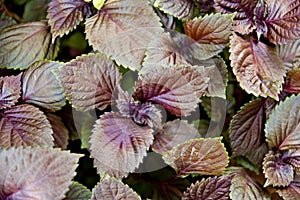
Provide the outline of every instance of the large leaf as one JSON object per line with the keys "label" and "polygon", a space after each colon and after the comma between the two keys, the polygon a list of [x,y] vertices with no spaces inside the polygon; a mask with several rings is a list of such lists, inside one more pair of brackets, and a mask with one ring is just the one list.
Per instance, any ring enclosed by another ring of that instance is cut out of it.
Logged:
{"label": "large leaf", "polygon": [[62,68],[57,72],[59,78],[64,89],[65,94],[68,99],[72,102],[72,106],[77,109],[83,111],[91,110],[96,108],[101,110],[105,108],[111,104],[113,99],[113,94],[115,90],[117,85],[119,84],[120,76],[117,66],[113,62],[107,58],[101,55],[97,54],[89,54],[77,58],[69,62]]}
{"label": "large leaf", "polygon": [[14,76],[0,77],[0,109],[4,109],[9,108],[16,104],[21,95],[21,80],[20,82],[21,75],[17,75],[19,76]]}
{"label": "large leaf", "polygon": [[221,141],[221,138],[208,138],[204,139],[202,138],[190,140],[171,149],[163,154],[163,158],[166,163],[175,169],[178,174],[177,176],[185,176],[191,174],[219,175],[221,175],[225,169],[229,162],[227,153]]}
{"label": "large leaf", "polygon": [[272,43],[279,44],[290,42],[300,37],[300,0],[283,0],[279,5],[277,0],[266,0],[267,8],[268,6],[267,12],[267,16],[265,20],[266,25],[268,30],[265,35]]}
{"label": "large leaf", "polygon": [[67,196],[62,200],[84,200],[91,199],[92,193],[90,190],[83,185],[77,182],[73,182],[69,187],[69,189],[65,196]]}
{"label": "large leaf", "polygon": [[233,199],[254,200],[252,199],[259,200],[270,200],[270,198],[266,191],[263,190],[262,186],[261,186],[256,182],[253,179],[243,168],[239,167],[230,167],[226,173],[234,175],[231,182],[230,191],[230,198]]}
{"label": "large leaf", "polygon": [[161,105],[172,114],[179,116],[186,116],[196,109],[198,104],[199,100],[195,91],[195,87],[193,83],[188,80],[189,76],[189,73],[182,75],[181,71],[179,71],[175,68],[168,69],[162,68],[157,68],[157,69],[139,77],[139,79],[136,84],[136,91],[133,97],[137,100],[146,101],[151,101],[157,103]]}
{"label": "large leaf", "polygon": [[13,107],[5,110],[1,113],[0,124],[0,148],[7,148],[13,146],[33,146],[50,147],[54,146],[51,126],[44,113],[37,108],[31,105],[25,104]]}
{"label": "large leaf", "polygon": [[113,58],[116,62],[133,70],[137,70],[140,69],[145,53],[150,41],[155,37],[159,37],[158,34],[162,32],[161,24],[160,24],[159,19],[155,14],[151,6],[146,1],[140,0],[107,0],[105,4],[97,14],[86,20],[86,36],[93,48]]}
{"label": "large leaf", "polygon": [[288,93],[296,94],[300,93],[300,68],[296,68],[298,69],[291,70],[287,73],[286,82],[284,86],[284,91]]}
{"label": "large leaf", "polygon": [[61,87],[53,72],[53,70],[57,69],[63,65],[57,62],[45,61],[37,61],[30,66],[22,75],[22,98],[24,102],[34,104],[41,107],[45,108],[51,111],[55,111],[59,109],[65,105],[65,97]]}
{"label": "large leaf", "polygon": [[246,104],[242,108],[233,118],[231,122],[230,131],[230,138],[234,156],[241,155],[245,155],[248,153],[252,153],[253,149],[257,148],[262,144],[263,140],[264,107],[265,99],[257,99]]}
{"label": "large leaf", "polygon": [[211,57],[217,54],[222,51],[225,46],[229,43],[229,37],[231,33],[232,27],[232,23],[234,15],[222,14],[218,13],[216,14],[212,14],[197,18],[187,22],[184,25],[185,34],[193,39],[198,43],[201,44],[200,47],[203,51],[203,52]]}
{"label": "large leaf", "polygon": [[71,31],[76,28],[77,25],[87,17],[91,15],[91,11],[89,5],[83,0],[71,1],[73,0],[52,0],[49,4],[49,6],[47,12],[48,13],[47,18],[49,19],[49,23],[51,27],[51,31],[53,34],[53,39],[54,39],[59,36],[63,36],[64,34],[68,34],[70,30]]}
{"label": "large leaf", "polygon": [[288,71],[289,70],[297,68],[300,68],[300,39],[298,39],[288,44],[278,45],[277,47],[279,56],[281,57],[284,62],[285,69]]}
{"label": "large leaf", "polygon": [[288,187],[281,188],[277,189],[277,193],[285,200],[298,200],[300,197],[300,176],[298,175],[296,175],[295,179],[290,183]]}
{"label": "large leaf", "polygon": [[91,147],[90,145],[91,154],[94,159],[94,161],[100,175],[104,173],[120,178],[127,176],[129,172],[133,172],[136,167],[142,162],[143,158],[153,141],[152,129],[145,126],[139,126],[133,122],[131,118],[124,117],[119,114],[111,112],[106,114],[102,115],[100,119],[96,121],[90,141]]}
{"label": "large leaf", "polygon": [[0,151],[0,163],[1,161],[0,170],[1,174],[0,179],[0,199],[20,199],[24,200],[41,199],[51,199],[56,200],[63,199],[65,193],[68,189],[68,187],[71,183],[71,181],[75,174],[75,170],[77,166],[77,163],[81,155],[75,154],[57,149],[31,148],[12,148]]}
{"label": "large leaf", "polygon": [[101,180],[101,182],[97,184],[95,188],[93,189],[93,193],[92,200],[117,200],[124,199],[137,200],[141,200],[141,199],[129,186],[124,184],[119,180],[113,178],[107,177],[105,179]]}
{"label": "large leaf", "polygon": [[300,136],[300,95],[294,96],[288,98],[283,102],[279,104],[271,114],[266,124],[265,132],[266,134],[266,140],[270,148],[275,148],[283,150],[285,149],[289,149],[292,147],[299,148]]}
{"label": "large leaf", "polygon": [[269,153],[265,155],[264,161],[263,164],[263,171],[265,175],[266,179],[265,185],[264,186],[266,187],[270,185],[275,186],[282,186],[284,187],[289,185],[294,178],[294,173],[293,166],[287,163],[282,162],[281,159],[281,155],[275,155],[274,151],[269,151]]}
{"label": "large leaf", "polygon": [[[33,63],[38,60],[45,58],[53,59],[55,57],[56,47],[56,43],[52,44],[51,41],[52,37],[49,31],[49,27],[46,21],[39,21],[37,22],[31,22],[19,24],[11,26],[5,28],[0,31],[0,67],[13,68],[22,69],[27,68]],[[32,47],[34,43],[34,48]]]}
{"label": "large leaf", "polygon": [[193,0],[156,0],[154,6],[158,7],[161,10],[182,20],[187,20],[193,18],[195,6]]}
{"label": "large leaf", "polygon": [[228,13],[230,14],[236,12],[236,14],[234,20],[234,30],[242,34],[247,34],[249,33],[255,28],[253,19],[254,15],[254,10],[258,1],[259,0],[214,0],[216,10],[217,10],[223,13]]}
{"label": "large leaf", "polygon": [[282,60],[279,57],[275,48],[273,48],[253,38],[254,37],[243,38],[233,33],[231,40],[230,52],[231,52],[230,58],[233,71],[237,78],[242,88],[244,88],[248,93],[252,93],[256,96],[260,95],[264,97],[270,96],[278,101],[278,95],[282,88],[282,84],[284,80],[285,71]]}
{"label": "large leaf", "polygon": [[182,200],[200,200],[209,199],[224,200],[228,200],[229,198],[229,190],[231,183],[231,177],[229,176],[222,176],[220,177],[216,177],[204,179],[193,184],[188,188],[186,192],[184,192]]}
{"label": "large leaf", "polygon": [[161,154],[171,149],[176,146],[189,140],[195,138],[200,137],[200,134],[199,134],[197,129],[196,129],[185,121],[179,120],[173,120],[175,121],[166,122],[168,123],[164,124],[163,129],[156,134],[154,135],[155,139],[153,144],[151,147],[153,150]]}

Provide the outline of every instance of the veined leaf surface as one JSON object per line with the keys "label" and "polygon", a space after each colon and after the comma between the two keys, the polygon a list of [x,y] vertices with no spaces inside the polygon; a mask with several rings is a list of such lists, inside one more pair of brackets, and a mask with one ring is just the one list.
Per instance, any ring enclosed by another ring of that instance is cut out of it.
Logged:
{"label": "veined leaf surface", "polygon": [[17,76],[14,76],[0,77],[0,109],[4,109],[9,108],[16,104],[21,95],[21,74]]}

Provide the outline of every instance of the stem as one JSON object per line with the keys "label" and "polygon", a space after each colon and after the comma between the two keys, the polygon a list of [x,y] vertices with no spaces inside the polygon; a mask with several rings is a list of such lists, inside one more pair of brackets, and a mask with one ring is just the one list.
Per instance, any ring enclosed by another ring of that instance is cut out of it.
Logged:
{"label": "stem", "polygon": [[0,0],[0,10],[8,16],[14,19],[18,22],[20,23],[24,21],[18,16],[18,15],[14,13],[9,11],[2,0]]}

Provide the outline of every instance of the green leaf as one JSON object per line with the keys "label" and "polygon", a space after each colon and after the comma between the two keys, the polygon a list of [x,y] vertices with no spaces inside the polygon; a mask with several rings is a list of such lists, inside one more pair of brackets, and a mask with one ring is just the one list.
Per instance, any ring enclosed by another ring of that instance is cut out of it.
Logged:
{"label": "green leaf", "polygon": [[282,102],[274,109],[269,118],[266,124],[265,132],[266,136],[266,140],[270,148],[276,148],[280,150],[284,150],[292,148],[299,148],[300,136],[300,128],[299,123],[300,125],[300,95],[296,96],[287,97],[286,100]]}
{"label": "green leaf", "polygon": [[154,6],[159,8],[161,10],[166,13],[174,16],[182,20],[187,20],[192,18],[194,14],[195,6],[193,0],[156,0]]}
{"label": "green leaf", "polygon": [[65,105],[66,100],[64,94],[60,85],[53,72],[55,70],[62,66],[62,63],[55,62],[49,61],[37,61],[30,66],[22,75],[22,98],[24,102],[36,105],[42,107],[51,111],[56,111],[60,109]]}
{"label": "green leaf", "polygon": [[69,187],[69,189],[65,196],[67,196],[62,200],[86,200],[91,199],[92,193],[90,190],[83,185],[77,182],[73,182]]}
{"label": "green leaf", "polygon": [[185,176],[191,174],[218,175],[221,175],[225,169],[228,164],[229,160],[227,153],[222,142],[221,143],[221,138],[201,138],[197,139],[190,140],[171,149],[163,154],[163,158],[166,163],[175,169],[178,174],[177,176]]}
{"label": "green leaf", "polygon": [[17,76],[12,76],[0,77],[0,109],[6,109],[11,107],[15,105],[18,101],[21,95],[21,83],[20,78],[21,80],[21,74]]}
{"label": "green leaf", "polygon": [[31,0],[27,3],[26,4],[24,8],[24,11],[22,19],[26,22],[32,21],[45,20],[46,18],[46,11],[48,7],[48,3],[52,0]]}

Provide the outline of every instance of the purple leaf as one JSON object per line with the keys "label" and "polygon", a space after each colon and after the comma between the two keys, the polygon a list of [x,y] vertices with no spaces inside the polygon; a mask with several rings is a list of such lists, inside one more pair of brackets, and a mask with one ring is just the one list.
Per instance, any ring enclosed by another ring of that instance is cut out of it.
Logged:
{"label": "purple leaf", "polygon": [[136,91],[134,95],[134,98],[143,102],[145,101],[149,101],[157,103],[161,105],[172,114],[179,116],[186,116],[196,109],[198,104],[199,100],[195,91],[195,85],[188,80],[189,76],[190,77],[188,73],[183,75],[182,73],[175,68],[166,69],[162,68],[157,68],[156,70],[141,76],[140,77],[136,84]]}
{"label": "purple leaf", "polygon": [[267,16],[265,20],[268,32],[265,35],[272,43],[277,44],[281,44],[285,43],[290,42],[300,37],[300,0],[283,0],[279,5],[277,0],[266,0],[267,8]]}
{"label": "purple leaf", "polygon": [[17,76],[14,76],[0,77],[0,109],[6,109],[11,107],[17,103],[19,98],[20,98],[21,92],[21,84],[20,77],[21,79],[21,74]]}
{"label": "purple leaf", "polygon": [[156,152],[162,154],[167,151],[172,149],[174,147],[191,139],[195,138],[200,137],[200,136],[197,129],[196,129],[185,121],[179,120],[173,120],[175,121],[166,122],[168,123],[164,124],[163,129],[156,134],[154,135],[155,139],[154,142],[151,147]]}
{"label": "purple leaf", "polygon": [[290,43],[281,45],[278,45],[277,48],[279,56],[284,62],[285,69],[288,71],[293,69],[300,68],[300,39],[298,39]]}
{"label": "purple leaf", "polygon": [[209,199],[224,200],[228,200],[229,198],[229,190],[231,183],[231,177],[229,176],[222,176],[220,177],[216,177],[204,179],[204,178],[200,181],[198,181],[194,184],[191,185],[183,195],[182,200],[192,200],[190,199],[196,200]]}
{"label": "purple leaf", "polygon": [[32,146],[51,147],[54,145],[52,136],[53,132],[50,124],[43,112],[42,112],[37,108],[31,105],[27,104],[22,104],[5,110],[0,113],[0,148],[7,148],[13,146]]}
{"label": "purple leaf", "polygon": [[104,179],[99,183],[96,186],[93,190],[93,193],[92,200],[117,200],[121,199],[136,200],[141,200],[141,199],[129,186],[122,183],[121,181],[114,178],[112,178],[108,177]]}
{"label": "purple leaf", "polygon": [[255,28],[253,19],[254,15],[254,10],[257,4],[258,0],[213,0],[215,1],[215,5],[214,5],[217,11],[219,11],[223,13],[230,14],[236,12],[233,25],[234,25],[234,31],[235,31],[241,34],[247,34],[251,32]]}
{"label": "purple leaf", "polygon": [[294,173],[293,166],[287,163],[284,163],[281,158],[281,155],[276,154],[272,151],[269,151],[269,153],[265,155],[264,161],[263,164],[263,171],[265,175],[266,179],[266,181],[264,187],[271,185],[276,187],[277,186],[283,186],[283,187],[287,186],[291,183],[294,178]]}
{"label": "purple leaf", "polygon": [[22,75],[22,98],[24,102],[36,105],[47,109],[51,111],[55,111],[61,109],[65,104],[66,100],[64,94],[60,85],[53,72],[55,70],[62,66],[62,63],[47,61],[37,61],[30,66]]}
{"label": "purple leaf", "polygon": [[248,159],[252,163],[257,166],[261,166],[264,158],[264,155],[268,153],[268,147],[266,142],[263,143],[257,148],[254,149],[245,155]]}
{"label": "purple leaf", "polygon": [[147,47],[149,46],[149,42],[155,37],[160,37],[157,35],[163,32],[158,18],[147,1],[139,0],[108,0],[97,14],[86,20],[86,36],[93,48],[98,51],[112,57],[117,63],[134,70],[139,70],[143,61]]}
{"label": "purple leaf", "polygon": [[283,155],[285,162],[293,166],[296,171],[298,172],[300,168],[300,149],[298,148],[296,149],[290,149],[286,151],[284,151]]}
{"label": "purple leaf", "polygon": [[71,1],[73,0],[52,0],[49,4],[49,6],[47,12],[48,13],[47,18],[49,19],[49,23],[51,27],[51,31],[53,34],[53,41],[56,37],[60,36],[64,36],[62,35],[67,34],[74,29],[75,29],[78,24],[91,15],[91,11],[89,5],[83,0]]}
{"label": "purple leaf", "polygon": [[[11,69],[24,69],[29,67],[33,63],[38,60],[45,59],[43,58],[54,59],[56,52],[56,43],[52,44],[51,41],[52,38],[49,29],[50,29],[46,21],[40,21],[34,22],[23,23],[11,26],[5,28],[0,31],[0,66],[5,67]],[[32,48],[32,44],[34,44],[34,48]],[[30,52],[30,57],[28,53],[28,52]]]}
{"label": "purple leaf", "polygon": [[284,91],[291,94],[296,94],[300,93],[300,68],[296,68],[298,69],[291,70],[287,73],[286,80],[286,82],[284,86]]}
{"label": "purple leaf", "polygon": [[288,187],[277,189],[277,193],[285,200],[298,200],[300,197],[300,176],[298,175],[296,175],[294,180],[290,183]]}
{"label": "purple leaf", "polygon": [[67,196],[62,200],[84,200],[91,199],[92,193],[90,190],[83,185],[77,182],[73,182],[69,187],[69,189],[65,196]]}
{"label": "purple leaf", "polygon": [[8,16],[4,13],[3,12],[0,16],[0,30],[8,26],[16,24],[16,22],[12,17]]}
{"label": "purple leaf", "polygon": [[163,154],[163,158],[166,163],[176,170],[177,174],[177,177],[182,176],[186,176],[190,174],[218,175],[220,175],[224,172],[225,168],[228,164],[228,155],[220,138],[201,138],[197,139],[190,140],[175,147],[168,151]]}
{"label": "purple leaf", "polygon": [[74,176],[78,161],[81,155],[75,154],[57,149],[41,148],[12,148],[5,150],[5,149],[0,152],[0,170],[1,174],[0,179],[0,199],[22,199],[26,200],[33,199],[63,199],[64,195],[67,191],[72,179]]}
{"label": "purple leaf", "polygon": [[72,102],[72,106],[77,109],[81,111],[86,111],[91,110],[96,108],[102,110],[109,106],[113,101],[113,95],[119,83],[120,79],[120,75],[117,67],[112,61],[101,55],[97,54],[89,54],[77,58],[69,62],[62,68],[56,73],[61,82],[62,87],[63,86],[66,97]]}
{"label": "purple leaf", "polygon": [[261,42],[252,37],[242,38],[236,34],[232,34],[230,50],[231,53],[230,58],[233,71],[237,78],[242,88],[243,88],[249,93],[251,93],[257,96],[267,97],[268,96],[278,100],[278,95],[282,88],[282,84],[284,80],[285,71],[282,60],[278,56],[276,49]]}
{"label": "purple leaf", "polygon": [[133,172],[136,167],[142,162],[143,158],[153,141],[153,136],[152,134],[153,130],[144,126],[139,126],[133,122],[131,118],[124,117],[119,114],[110,112],[102,115],[100,119],[96,121],[90,141],[91,147],[90,145],[91,154],[94,159],[94,161],[100,175],[104,173],[120,178],[127,176],[129,172]]}
{"label": "purple leaf", "polygon": [[174,16],[182,20],[187,20],[192,18],[194,13],[195,5],[193,1],[194,0],[156,0],[154,4],[155,7],[157,7],[164,12]]}
{"label": "purple leaf", "polygon": [[273,111],[270,116],[266,124],[265,132],[266,136],[266,140],[270,148],[276,148],[282,150],[293,148],[299,148],[300,138],[300,128],[299,123],[300,125],[300,95],[296,96],[289,97],[284,101],[279,104]]}

